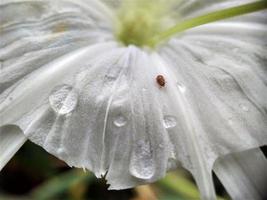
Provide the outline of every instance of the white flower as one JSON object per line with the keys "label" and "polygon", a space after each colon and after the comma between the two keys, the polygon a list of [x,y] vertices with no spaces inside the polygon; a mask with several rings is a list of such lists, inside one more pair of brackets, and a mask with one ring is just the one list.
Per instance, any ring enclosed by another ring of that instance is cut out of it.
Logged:
{"label": "white flower", "polygon": [[[259,147],[267,144],[267,17],[266,10],[204,25],[187,30],[153,49],[138,47],[146,43],[153,33],[176,24],[175,17],[180,21],[221,9],[251,2],[251,0],[208,0],[172,1],[167,14],[156,10],[152,16],[132,22],[139,29],[136,33],[125,29],[125,24],[115,24],[116,20],[127,23],[133,17],[126,14],[130,9],[120,12],[118,7],[107,6],[110,1],[101,2],[94,0],[2,0],[0,4],[0,128],[0,170],[28,138],[71,166],[89,169],[99,177],[105,175],[111,189],[122,189],[155,181],[163,177],[167,171],[182,165],[193,174],[204,199],[216,199],[212,179],[212,168],[222,182],[233,199],[263,199],[267,172],[267,162]],[[155,79],[160,75],[165,81],[165,85]],[[122,42],[137,44],[125,46],[118,42],[119,38]],[[116,19],[116,12],[122,14]],[[118,29],[118,39],[114,36]],[[134,36],[126,35],[133,32]],[[165,4],[160,3],[155,8]]]}

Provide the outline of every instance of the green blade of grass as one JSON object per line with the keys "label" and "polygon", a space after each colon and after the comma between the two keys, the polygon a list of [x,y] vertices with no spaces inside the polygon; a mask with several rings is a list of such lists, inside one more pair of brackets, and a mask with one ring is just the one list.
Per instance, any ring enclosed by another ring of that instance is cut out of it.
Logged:
{"label": "green blade of grass", "polygon": [[[196,186],[186,177],[181,173],[177,172],[174,172],[167,174],[167,176],[163,179],[159,181],[158,180],[158,184],[169,191],[170,191],[180,195],[178,196],[182,196],[185,199],[192,199],[196,200],[200,199],[200,194]],[[218,200],[226,200],[221,197],[217,197]]]}
{"label": "green blade of grass", "polygon": [[179,174],[172,172],[174,173],[168,173],[166,177],[158,182],[159,185],[167,189],[168,190],[175,192],[184,197],[192,199],[200,199],[200,195],[195,185],[191,182],[185,177],[179,173]]}
{"label": "green blade of grass", "polygon": [[55,196],[62,193],[67,191],[73,186],[82,182],[87,182],[94,179],[92,174],[84,173],[83,171],[74,169],[76,170],[71,170],[64,173],[46,182],[33,191],[31,197],[32,195],[33,199],[40,200],[46,200],[55,199]]}

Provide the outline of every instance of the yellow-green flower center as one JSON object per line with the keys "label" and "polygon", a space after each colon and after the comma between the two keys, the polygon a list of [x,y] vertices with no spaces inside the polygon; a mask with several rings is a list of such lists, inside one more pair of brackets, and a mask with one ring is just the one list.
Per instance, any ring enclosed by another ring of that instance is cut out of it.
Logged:
{"label": "yellow-green flower center", "polygon": [[[117,39],[124,44],[127,45],[133,44],[141,47],[145,46],[154,47],[161,42],[166,40],[180,32],[205,24],[241,15],[259,11],[267,8],[267,0],[255,1],[255,2],[215,11],[204,15],[182,21],[179,20],[179,13],[174,13],[170,12],[173,4],[171,3],[175,0],[154,0],[125,0],[118,12],[118,19],[116,25],[115,34]],[[176,0],[176,2],[180,0]]]}
{"label": "yellow-green flower center", "polygon": [[118,11],[118,21],[116,25],[116,36],[119,41],[126,45],[133,44],[137,46],[146,46],[150,40],[162,31],[166,29],[171,20],[166,13],[167,9],[162,0],[126,0]]}

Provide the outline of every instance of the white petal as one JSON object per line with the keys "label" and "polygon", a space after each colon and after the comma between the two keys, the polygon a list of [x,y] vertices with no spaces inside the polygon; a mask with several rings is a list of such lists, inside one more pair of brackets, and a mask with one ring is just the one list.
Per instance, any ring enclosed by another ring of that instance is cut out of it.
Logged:
{"label": "white petal", "polygon": [[[82,48],[71,53],[54,60],[54,61],[43,66],[36,70],[14,85],[4,92],[0,98],[3,99],[0,105],[0,112],[1,116],[5,116],[0,123],[2,125],[12,123],[22,117],[26,113],[33,108],[37,109],[40,103],[48,96],[52,89],[58,85],[65,83],[66,84],[73,81],[70,77],[71,76],[82,68],[90,68],[93,61],[98,54],[102,53],[112,47],[114,47],[114,43],[109,43],[105,44],[100,44]],[[5,79],[3,76],[3,81],[5,81],[7,77]]]}
{"label": "white petal", "polygon": [[[166,53],[163,53],[167,59],[171,58],[170,63],[176,63],[177,71],[184,79],[184,84],[188,89],[187,98],[191,103],[195,113],[198,113],[202,125],[216,154],[226,154],[229,152],[240,151],[261,146],[267,143],[266,133],[267,127],[267,108],[266,97],[267,99],[266,59],[267,51],[264,36],[267,32],[266,20],[263,24],[259,19],[259,23],[231,22],[215,23],[189,31],[178,39],[170,42],[170,48],[166,48]],[[251,19],[257,19],[261,17],[262,13],[258,15],[251,15]],[[239,29],[244,26],[247,31]]]}
{"label": "white petal", "polygon": [[[209,152],[208,146],[205,145],[209,142],[205,137],[205,132],[200,123],[196,114],[187,98],[188,90],[189,89],[184,82],[184,78],[179,73],[178,69],[175,65],[175,63],[169,63],[167,62],[159,56],[151,57],[154,61],[153,68],[157,68],[154,77],[157,74],[162,74],[165,76],[167,83],[166,93],[159,98],[163,103],[165,99],[164,107],[162,107],[163,120],[164,124],[168,119],[166,116],[173,116],[177,121],[175,126],[169,128],[165,123],[165,127],[168,132],[169,138],[169,144],[174,147],[173,151],[176,156],[170,159],[176,159],[180,161],[184,167],[191,171],[195,178],[201,193],[202,199],[216,199],[211,172],[211,163],[215,155]],[[150,74],[154,74],[151,71]]]}
{"label": "white petal", "polygon": [[5,126],[0,128],[0,172],[2,169],[6,164],[14,155],[26,141],[27,139],[20,129],[18,127],[14,126]]}
{"label": "white petal", "polygon": [[[3,34],[0,39],[0,58],[2,62],[0,78],[0,109],[1,125],[10,124],[19,125],[29,139],[45,148],[49,152],[64,160],[70,165],[87,168],[95,172],[98,177],[105,174],[112,189],[122,189],[145,183],[152,182],[164,176],[167,170],[176,167],[180,164],[190,170],[201,190],[203,199],[216,199],[211,176],[212,166],[217,157],[233,152],[246,150],[266,144],[266,93],[266,44],[262,40],[266,31],[265,17],[259,14],[204,26],[191,30],[171,41],[167,47],[160,49],[158,54],[131,47],[124,48],[112,42],[112,34],[108,11],[103,7],[93,3],[79,1],[75,5],[68,1],[31,1],[9,4],[5,0],[0,9],[5,15]],[[166,87],[161,87],[156,81],[157,75],[163,75],[166,80]],[[14,10],[23,14],[18,17],[12,15]]]}
{"label": "white petal", "polygon": [[[183,92],[185,100],[183,106],[188,108],[188,112],[183,116],[194,116],[191,124],[195,129],[191,142],[195,141],[200,160],[202,156],[202,167],[194,163],[195,169],[193,170],[188,167],[188,163],[194,158],[191,153],[189,161],[186,160],[182,154],[179,159],[194,175],[197,179],[205,168],[209,172],[216,158],[223,155],[233,152],[242,151],[264,145],[266,145],[267,141],[266,133],[267,129],[267,105],[266,100],[267,96],[266,45],[267,24],[266,11],[257,13],[222,22],[213,23],[190,30],[171,40],[168,47],[162,47],[161,54],[168,66],[172,68],[179,86],[178,88]],[[189,145],[185,147],[185,152],[190,152]],[[205,189],[202,189],[202,193],[205,194]],[[175,146],[183,147],[176,143]],[[188,135],[187,131],[184,135]],[[199,186],[201,190],[201,184]]]}
{"label": "white petal", "polygon": [[257,200],[261,200],[266,198],[267,173],[267,161],[260,149],[253,149],[239,153],[231,154],[224,157],[219,158],[215,163],[214,168],[215,173],[221,181],[224,186],[229,193],[233,200],[251,200],[249,199]]}

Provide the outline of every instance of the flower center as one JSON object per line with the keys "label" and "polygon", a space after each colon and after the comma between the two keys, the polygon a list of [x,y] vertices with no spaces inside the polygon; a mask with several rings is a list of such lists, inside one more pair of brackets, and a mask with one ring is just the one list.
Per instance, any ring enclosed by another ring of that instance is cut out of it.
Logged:
{"label": "flower center", "polygon": [[[169,0],[167,4],[165,0],[125,0],[118,12],[118,17],[115,34],[117,39],[124,44],[127,45],[133,44],[141,47],[145,46],[154,47],[163,41],[167,40],[180,32],[205,24],[221,20],[267,9],[267,0],[263,0],[236,6],[216,11],[193,18],[181,21],[179,21],[179,15],[170,12],[172,7],[172,0]],[[177,24],[174,24],[172,19],[176,20]]]}
{"label": "flower center", "polygon": [[167,8],[164,4],[164,0],[126,0],[118,11],[118,20],[116,26],[115,34],[117,39],[125,45],[133,44],[137,46],[143,47],[144,46],[148,46],[148,42],[154,37],[161,31],[165,29],[171,21],[166,12]]}

